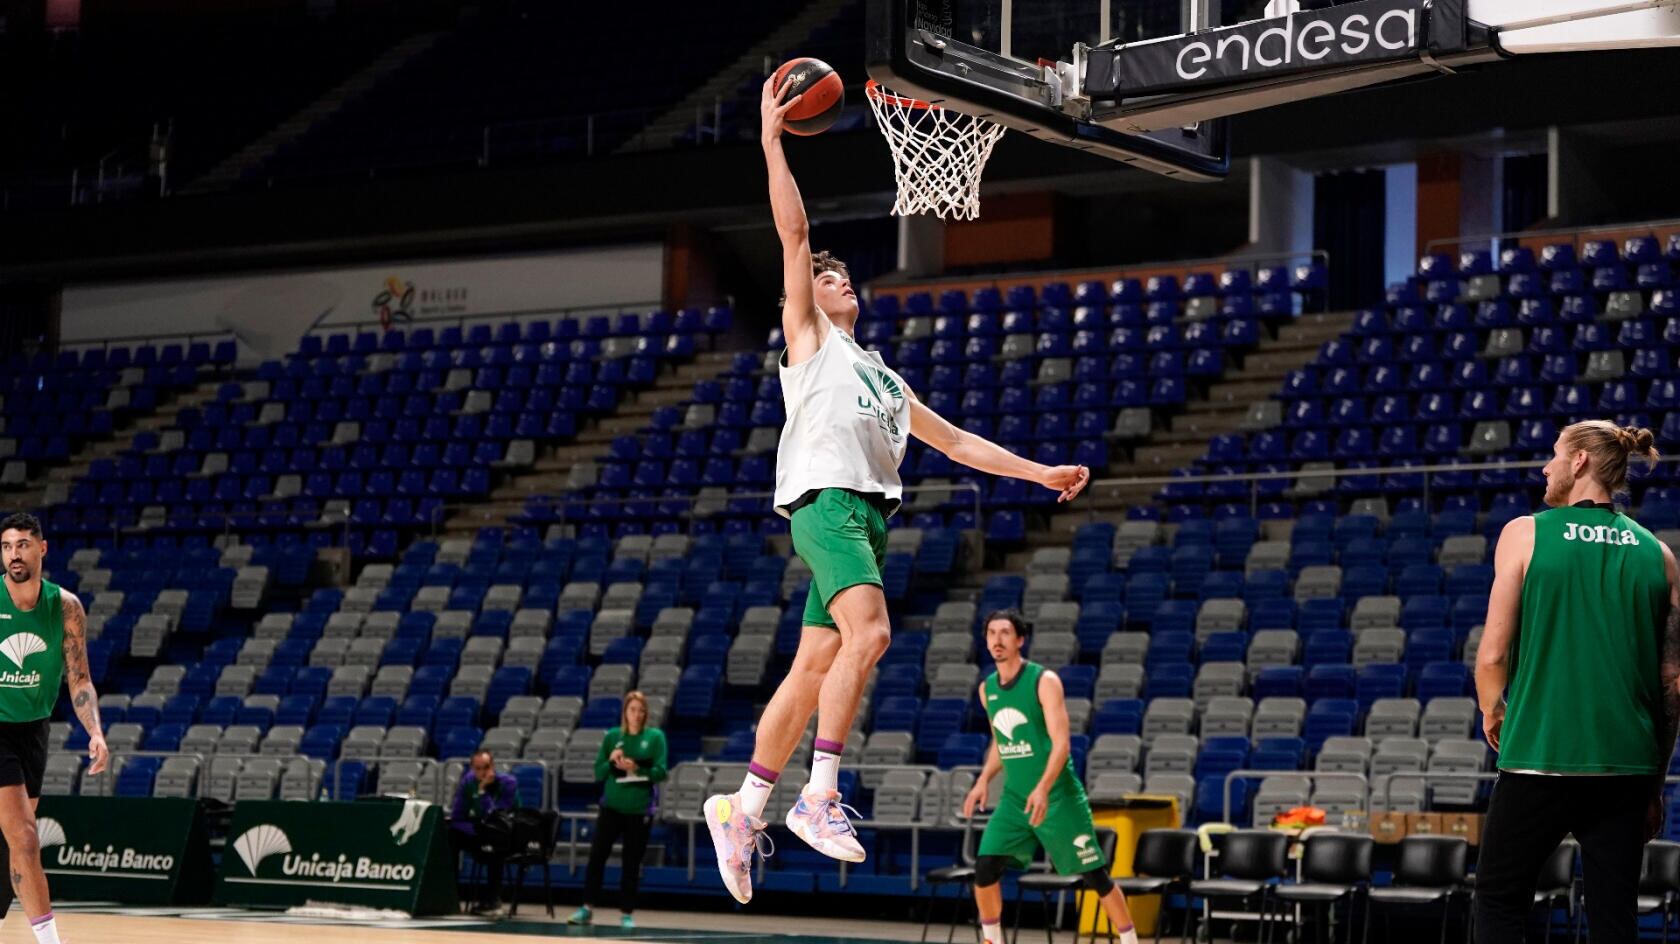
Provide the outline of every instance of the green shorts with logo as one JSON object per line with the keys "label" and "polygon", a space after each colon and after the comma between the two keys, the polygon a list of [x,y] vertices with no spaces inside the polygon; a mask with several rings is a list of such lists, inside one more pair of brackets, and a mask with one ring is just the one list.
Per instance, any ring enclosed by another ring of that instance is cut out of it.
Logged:
{"label": "green shorts with logo", "polygon": [[812,582],[803,613],[803,624],[834,628],[838,627],[828,612],[828,605],[841,590],[861,584],[883,585],[882,570],[885,560],[887,541],[886,519],[880,508],[862,495],[842,488],[824,488],[816,498],[793,513],[790,528],[794,550],[812,571]]}
{"label": "green shorts with logo", "polygon": [[1088,802],[1082,790],[1068,791],[1053,787],[1045,819],[1036,827],[1031,826],[1024,810],[1026,798],[1005,790],[984,829],[977,855],[1010,857],[1018,868],[1026,869],[1030,865],[1040,846],[1044,848],[1057,873],[1063,875],[1080,874],[1106,866]]}

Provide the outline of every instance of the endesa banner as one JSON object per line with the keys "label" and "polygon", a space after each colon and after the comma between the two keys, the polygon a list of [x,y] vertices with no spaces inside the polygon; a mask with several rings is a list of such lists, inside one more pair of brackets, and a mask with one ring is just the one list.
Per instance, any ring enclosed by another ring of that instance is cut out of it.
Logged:
{"label": "endesa banner", "polygon": [[1274,77],[1417,57],[1425,48],[1429,9],[1424,0],[1365,0],[1318,10],[1306,11],[1106,50],[1092,51],[1084,88],[1093,96],[1124,99],[1224,85],[1246,84]]}

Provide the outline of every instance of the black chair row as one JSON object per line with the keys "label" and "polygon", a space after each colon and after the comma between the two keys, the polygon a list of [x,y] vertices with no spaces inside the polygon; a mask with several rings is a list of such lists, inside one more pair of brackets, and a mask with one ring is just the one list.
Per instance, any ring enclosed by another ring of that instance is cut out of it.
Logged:
{"label": "black chair row", "polygon": [[[1359,904],[1363,904],[1360,939],[1368,942],[1373,911],[1387,908],[1440,908],[1440,940],[1445,943],[1455,904],[1462,904],[1467,931],[1474,891],[1469,844],[1459,836],[1411,836],[1400,843],[1392,884],[1375,888],[1371,883],[1374,842],[1370,836],[1326,830],[1311,832],[1304,838],[1297,878],[1290,882],[1289,835],[1269,830],[1249,829],[1209,834],[1212,848],[1204,875],[1197,875],[1198,833],[1187,829],[1150,830],[1141,835],[1133,858],[1133,876],[1116,881],[1128,898],[1160,894],[1164,912],[1156,923],[1156,942],[1163,938],[1165,902],[1177,895],[1185,900],[1181,934],[1184,941],[1209,931],[1207,917],[1217,903],[1233,903],[1253,910],[1260,922],[1259,940],[1268,941],[1277,925],[1297,924],[1296,942],[1305,940],[1304,925],[1311,923],[1316,941],[1327,941],[1339,908],[1341,925],[1350,941]],[[1680,843],[1652,842],[1646,846],[1639,913],[1662,915],[1663,942],[1680,911]],[[1556,908],[1563,907],[1578,941],[1580,935],[1583,898],[1576,879],[1577,846],[1572,840],[1559,846],[1542,869],[1533,904],[1544,909],[1546,939],[1551,940]],[[929,873],[930,899],[922,936],[925,942],[933,903],[941,886],[956,885],[958,898],[946,942],[950,944],[974,875],[966,835],[961,862]],[[1033,872],[1019,881],[1015,925],[1018,933],[1021,894],[1036,889],[1043,895],[1049,944],[1049,896],[1052,891],[1078,890],[1077,882]],[[1113,834],[1105,830],[1104,851],[1112,850]]]}

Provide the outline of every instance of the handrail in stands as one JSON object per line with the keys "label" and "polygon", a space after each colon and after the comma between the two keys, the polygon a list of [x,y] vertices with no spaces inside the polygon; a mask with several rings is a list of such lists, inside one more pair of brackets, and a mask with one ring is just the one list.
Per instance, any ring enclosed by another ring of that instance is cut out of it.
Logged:
{"label": "handrail in stands", "polygon": [[[609,498],[579,499],[550,495],[527,496],[524,501],[554,507],[560,516],[552,525],[567,527],[565,516],[567,504],[587,506],[677,502],[685,502],[692,506],[704,502],[714,502],[722,504],[739,499],[772,499],[775,493],[771,490],[722,494],[703,494],[699,492],[643,498]],[[903,487],[905,507],[911,504],[909,496],[923,493],[966,492],[972,494],[975,519],[978,526],[982,512],[982,494],[979,486],[969,482],[940,484],[922,484]],[[446,512],[473,511],[486,512],[483,503],[444,504],[434,508],[431,515],[431,533],[434,538],[439,537]],[[686,516],[689,520],[700,516],[690,507]],[[764,510],[766,514],[774,513],[768,506]]]}
{"label": "handrail in stands", "polygon": [[[1327,273],[1331,260],[1328,251],[1312,249],[1296,251],[1261,252],[1187,259],[1156,260],[1085,268],[932,279],[895,283],[875,282],[866,288],[869,301],[886,293],[896,297],[915,292],[937,292],[958,287],[971,295],[974,288],[985,287],[1000,289],[1011,286],[1042,283],[1053,280],[1080,280],[1087,277],[1124,278],[1131,274],[1142,274],[1171,270],[1188,270],[1205,267],[1284,261],[1305,258],[1323,263]],[[1324,293],[1322,312],[1329,312],[1328,293]],[[1254,265],[1240,265],[1249,268]]]}
{"label": "handrail in stands", "polygon": [[1425,242],[1425,254],[1432,254],[1440,246],[1461,246],[1474,243],[1492,243],[1510,240],[1541,239],[1548,237],[1570,237],[1571,246],[1578,246],[1584,239],[1608,233],[1622,233],[1641,230],[1647,230],[1654,234],[1659,229],[1669,229],[1680,230],[1680,218],[1652,220],[1637,220],[1624,223],[1602,224],[1580,227],[1567,227],[1500,232],[1451,237],[1438,237]]}
{"label": "handrail in stands", "polygon": [[[1473,472],[1503,470],[1537,469],[1545,465],[1544,460],[1507,460],[1489,462],[1441,463],[1426,465],[1394,465],[1377,467],[1304,469],[1264,472],[1205,474],[1185,476],[1147,476],[1093,479],[1087,486],[1087,493],[1094,495],[1102,489],[1115,490],[1139,486],[1241,482],[1251,482],[1250,495],[1251,510],[1258,512],[1259,483],[1267,481],[1312,479],[1327,480],[1365,476],[1405,475],[1444,472]],[[1420,488],[1423,500],[1427,505],[1432,491],[1427,474]],[[1680,462],[1680,456],[1665,455],[1657,459],[1659,463]],[[1090,517],[1095,517],[1100,511],[1087,505]],[[1322,491],[1329,492],[1333,486],[1328,485]]]}
{"label": "handrail in stands", "polygon": [[[412,316],[390,326],[392,330],[418,325],[449,324],[464,327],[468,324],[486,321],[531,320],[563,318],[584,315],[620,314],[663,310],[663,302],[658,299],[560,307],[549,307],[466,314],[449,314]],[[383,322],[376,318],[363,320],[334,322],[317,321],[304,331],[305,336],[318,333],[332,334],[351,329],[375,327],[384,328]]]}
{"label": "handrail in stands", "polygon": [[1310,780],[1327,779],[1357,779],[1360,783],[1364,794],[1370,798],[1370,780],[1365,774],[1348,771],[1313,771],[1264,770],[1240,768],[1227,773],[1223,781],[1223,795],[1222,818],[1228,824],[1231,820],[1231,790],[1233,782],[1238,779],[1263,779],[1274,776],[1296,777]]}

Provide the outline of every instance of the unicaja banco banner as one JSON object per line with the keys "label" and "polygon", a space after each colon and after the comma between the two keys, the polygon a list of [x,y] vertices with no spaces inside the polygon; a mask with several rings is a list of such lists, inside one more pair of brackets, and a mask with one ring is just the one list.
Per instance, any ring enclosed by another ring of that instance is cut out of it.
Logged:
{"label": "unicaja banco banner", "polygon": [[419,915],[449,913],[456,909],[455,885],[441,808],[420,801],[373,799],[353,803],[256,801],[236,803],[216,895],[218,905],[285,907],[310,901],[342,903],[397,910]]}

